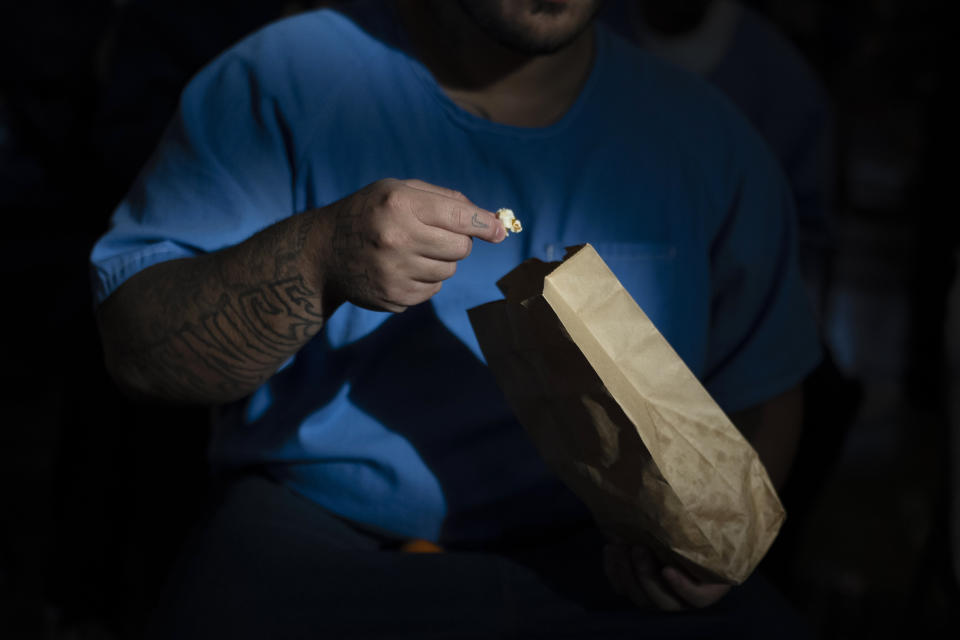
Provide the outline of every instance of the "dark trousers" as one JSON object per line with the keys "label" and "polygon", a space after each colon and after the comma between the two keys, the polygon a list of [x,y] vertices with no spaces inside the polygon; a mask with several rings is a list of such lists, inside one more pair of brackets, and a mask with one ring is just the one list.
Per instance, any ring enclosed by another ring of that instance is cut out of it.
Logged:
{"label": "dark trousers", "polygon": [[536,548],[494,553],[458,552],[415,554],[396,551],[395,539],[360,530],[273,481],[254,474],[234,479],[218,491],[207,516],[188,543],[150,625],[149,638],[272,638],[781,638],[808,637],[805,623],[770,586],[754,576],[712,608],[692,613],[671,614],[642,610],[615,596],[607,584],[601,565],[602,538],[592,527]]}

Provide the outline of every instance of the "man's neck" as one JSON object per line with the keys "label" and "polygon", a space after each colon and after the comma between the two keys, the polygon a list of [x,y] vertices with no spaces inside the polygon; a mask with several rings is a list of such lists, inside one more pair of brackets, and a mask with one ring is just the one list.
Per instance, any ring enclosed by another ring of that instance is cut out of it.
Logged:
{"label": "man's neck", "polygon": [[499,43],[480,30],[460,8],[458,3],[448,1],[433,3],[432,7],[420,0],[398,0],[399,13],[403,26],[409,35],[416,56],[427,66],[444,92],[461,108],[480,117],[503,124],[525,127],[543,127],[558,121],[575,102],[591,70],[594,56],[594,34],[592,26],[579,35],[573,42],[553,54],[533,55],[518,52]]}

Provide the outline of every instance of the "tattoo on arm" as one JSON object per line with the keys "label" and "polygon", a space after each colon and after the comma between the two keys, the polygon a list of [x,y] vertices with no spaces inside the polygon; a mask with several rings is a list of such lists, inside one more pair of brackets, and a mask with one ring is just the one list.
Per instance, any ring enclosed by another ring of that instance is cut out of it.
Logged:
{"label": "tattoo on arm", "polygon": [[306,217],[292,221],[296,227],[264,232],[254,246],[235,248],[223,254],[172,262],[134,286],[138,302],[128,305],[140,314],[139,319],[118,317],[110,327],[117,337],[110,342],[123,350],[120,360],[130,362],[133,371],[145,372],[152,395],[156,393],[171,400],[213,402],[239,397],[252,391],[321,329],[326,319],[319,294],[298,270],[310,219]]}
{"label": "tattoo on arm", "polygon": [[363,251],[368,244],[361,227],[360,214],[365,207],[373,206],[370,201],[372,197],[368,196],[345,206],[336,209],[332,245],[333,256],[338,262],[338,269],[343,278],[343,286],[362,298],[376,296],[376,289],[372,274],[364,267],[348,258]]}
{"label": "tattoo on arm", "polygon": [[152,344],[136,356],[150,360],[149,365],[163,373],[160,377],[164,393],[175,398],[205,397],[212,394],[216,397],[230,397],[250,391],[265,380],[281,362],[294,353],[323,327],[324,317],[314,303],[316,296],[306,285],[302,277],[297,276],[274,282],[269,282],[236,294],[224,293],[212,310],[176,329],[157,336]]}
{"label": "tattoo on arm", "polygon": [[474,227],[481,228],[485,228],[489,227],[489,224],[482,221],[479,216],[478,212],[474,212],[474,213],[471,219],[471,222]]}

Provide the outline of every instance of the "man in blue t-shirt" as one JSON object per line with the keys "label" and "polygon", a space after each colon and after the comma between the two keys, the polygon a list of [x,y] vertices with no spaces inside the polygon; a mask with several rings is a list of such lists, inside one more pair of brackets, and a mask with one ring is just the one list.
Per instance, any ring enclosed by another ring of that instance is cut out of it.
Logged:
{"label": "man in blue t-shirt", "polygon": [[[198,74],[186,88],[171,126],[93,252],[94,284],[107,364],[118,383],[135,396],[217,406],[210,458],[225,479],[219,499],[185,556],[157,625],[172,636],[333,632],[364,636],[384,630],[453,635],[535,631],[697,629],[706,619],[717,636],[737,615],[675,619],[617,609],[610,587],[631,602],[675,611],[715,604],[730,588],[698,581],[676,567],[659,565],[645,550],[604,543],[581,504],[547,472],[485,368],[465,310],[498,297],[495,280],[529,257],[557,260],[568,245],[590,242],[757,449],[776,483],[787,473],[800,422],[798,384],[819,359],[816,333],[797,272],[791,196],[774,159],[732,106],[697,79],[672,71],[591,22],[600,0],[355,2],[341,11],[317,11],[275,23],[234,46]],[[728,610],[784,611],[749,582],[723,601]],[[526,227],[508,240],[491,210],[513,207]],[[389,552],[420,539],[449,551],[422,557]]]}

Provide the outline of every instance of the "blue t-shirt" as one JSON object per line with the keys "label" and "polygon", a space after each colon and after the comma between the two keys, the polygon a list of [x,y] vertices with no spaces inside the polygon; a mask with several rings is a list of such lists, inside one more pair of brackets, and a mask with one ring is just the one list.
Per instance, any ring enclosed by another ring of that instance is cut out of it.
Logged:
{"label": "blue t-shirt", "polygon": [[219,408],[210,454],[219,466],[260,465],[289,486],[342,516],[405,536],[429,538],[453,545],[529,536],[584,518],[584,509],[549,473],[516,422],[484,364],[465,310],[500,297],[495,281],[528,257],[558,260],[566,246],[590,241],[720,405],[731,411],[755,405],[797,384],[819,359],[815,327],[796,270],[791,196],[774,159],[727,101],[701,82],[667,68],[598,26],[594,67],[577,101],[559,121],[545,128],[520,128],[482,120],[460,109],[444,94],[426,68],[411,55],[386,3],[353,3],[349,13],[321,10],[280,21],[247,38],[201,71],[183,92],[178,115],[92,253],[96,298],[100,303],[128,277],[157,262],[220,250],[296,212],[327,205],[383,177],[414,178],[456,189],[484,208],[512,207],[525,229],[497,246],[476,240],[472,253],[430,301],[396,315],[345,305],[335,312],[323,330],[250,398]]}

